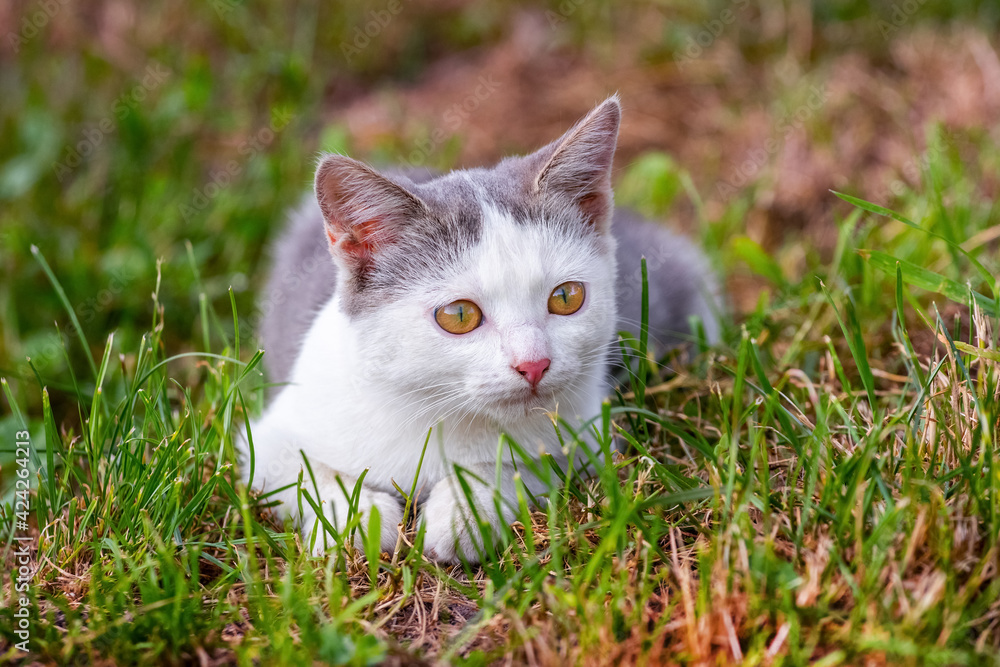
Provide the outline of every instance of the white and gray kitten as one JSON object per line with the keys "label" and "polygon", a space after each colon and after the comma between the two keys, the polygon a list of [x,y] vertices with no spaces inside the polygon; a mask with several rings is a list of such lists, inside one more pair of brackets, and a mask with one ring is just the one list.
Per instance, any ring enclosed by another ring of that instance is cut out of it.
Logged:
{"label": "white and gray kitten", "polygon": [[[308,456],[327,518],[342,528],[351,505],[346,497],[365,474],[357,509],[366,528],[371,507],[379,508],[383,550],[395,546],[403,505],[394,487],[411,488],[428,432],[432,431],[419,476],[425,554],[440,561],[475,560],[482,543],[456,476],[456,465],[467,472],[478,515],[496,528],[512,519],[517,503],[514,463],[501,462],[501,512],[493,502],[499,437],[505,432],[528,452],[547,452],[566,463],[553,423],[553,412],[574,426],[598,414],[606,393],[616,331],[637,329],[640,309],[640,256],[648,257],[651,338],[670,344],[689,334],[689,315],[700,318],[711,341],[719,334],[711,302],[714,284],[701,253],[688,242],[655,225],[613,210],[611,172],[621,113],[617,96],[597,107],[558,140],[528,156],[507,158],[491,169],[459,170],[437,177],[425,173],[377,171],[348,157],[327,154],[316,169],[316,200],[295,213],[276,248],[275,261],[264,302],[263,342],[270,380],[285,383],[260,418],[251,424],[256,460],[253,485],[268,491],[295,483]],[[294,486],[275,495],[284,511],[298,518],[305,537],[312,534],[318,517],[304,499],[301,517]],[[521,476],[533,494],[544,490],[522,467]],[[308,473],[303,486],[316,495]]]}

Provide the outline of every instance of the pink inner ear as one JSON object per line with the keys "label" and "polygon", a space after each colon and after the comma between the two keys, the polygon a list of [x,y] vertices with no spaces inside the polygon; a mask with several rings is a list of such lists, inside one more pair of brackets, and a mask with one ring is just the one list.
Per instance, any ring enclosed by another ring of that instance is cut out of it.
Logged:
{"label": "pink inner ear", "polygon": [[577,199],[577,205],[581,211],[591,223],[595,223],[599,217],[604,216],[607,212],[608,201],[605,194],[598,192],[593,192]]}
{"label": "pink inner ear", "polygon": [[386,226],[381,220],[371,219],[350,226],[343,235],[339,236],[340,243],[338,246],[338,237],[331,228],[327,225],[327,234],[331,244],[339,251],[351,257],[356,261],[368,261],[388,240],[386,232]]}

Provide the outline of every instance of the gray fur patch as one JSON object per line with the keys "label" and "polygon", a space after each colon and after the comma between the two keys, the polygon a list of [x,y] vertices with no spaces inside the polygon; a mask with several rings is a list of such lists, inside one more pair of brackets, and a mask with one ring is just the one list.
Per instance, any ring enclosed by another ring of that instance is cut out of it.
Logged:
{"label": "gray fur patch", "polygon": [[341,304],[346,313],[353,317],[363,314],[366,309],[377,307],[387,299],[395,299],[406,293],[410,286],[438,279],[481,239],[483,218],[481,207],[469,185],[455,173],[421,184],[404,184],[401,177],[396,177],[390,172],[388,176],[417,197],[426,205],[429,213],[426,217],[411,221],[393,242],[384,246],[364,273],[344,282],[341,294]]}
{"label": "gray fur patch", "polygon": [[323,231],[323,218],[315,199],[311,196],[291,213],[286,226],[272,247],[271,268],[262,298],[257,309],[261,316],[260,335],[265,352],[264,363],[270,382],[282,383],[287,381],[305,335],[322,306],[330,300],[336,288],[337,268],[329,254],[329,243]]}
{"label": "gray fur patch", "polygon": [[708,343],[719,341],[721,304],[715,278],[703,253],[687,238],[674,234],[661,225],[646,220],[632,211],[620,209],[615,212],[612,231],[617,241],[618,284],[616,292],[619,322],[618,329],[638,334],[640,326],[642,285],[640,260],[646,259],[648,278],[650,340],[658,354],[689,340],[692,333],[688,318],[695,316],[701,320]]}

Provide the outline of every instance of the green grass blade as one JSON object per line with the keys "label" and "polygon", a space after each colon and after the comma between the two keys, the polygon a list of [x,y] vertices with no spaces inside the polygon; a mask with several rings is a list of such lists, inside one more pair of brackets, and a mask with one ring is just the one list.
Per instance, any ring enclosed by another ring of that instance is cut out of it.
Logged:
{"label": "green grass blade", "polygon": [[840,198],[864,210],[880,215],[889,217],[906,225],[945,242],[953,252],[959,253],[969,260],[985,283],[989,286],[995,296],[1000,296],[1000,292],[997,288],[997,278],[968,252],[958,244],[941,235],[929,230],[901,215],[891,210],[855,197],[834,191],[830,191]]}
{"label": "green grass blade", "polygon": [[[919,288],[941,294],[958,303],[963,303],[968,299],[969,288],[930,270],[896,258],[882,251],[863,249],[857,251],[860,255],[878,269],[893,276],[898,265],[906,282]],[[987,315],[995,318],[998,314],[997,307],[993,300],[980,293],[973,290],[972,297]]]}
{"label": "green grass blade", "polygon": [[56,292],[66,311],[76,332],[77,336],[94,377],[98,377],[98,371],[88,343],[85,336],[81,325],[72,306],[65,292],[57,278],[37,246],[31,245],[31,252],[39,263]]}

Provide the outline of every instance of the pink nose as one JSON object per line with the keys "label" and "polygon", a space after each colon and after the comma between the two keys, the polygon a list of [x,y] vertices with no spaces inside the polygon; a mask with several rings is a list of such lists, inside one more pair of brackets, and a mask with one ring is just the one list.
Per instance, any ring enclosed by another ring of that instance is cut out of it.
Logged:
{"label": "pink nose", "polygon": [[514,367],[530,384],[534,389],[540,381],[543,375],[550,365],[550,360],[547,358],[535,361],[524,362]]}

